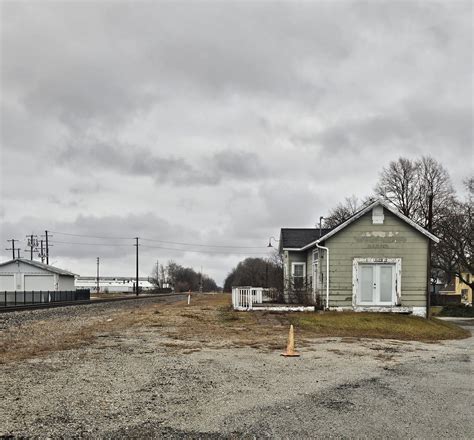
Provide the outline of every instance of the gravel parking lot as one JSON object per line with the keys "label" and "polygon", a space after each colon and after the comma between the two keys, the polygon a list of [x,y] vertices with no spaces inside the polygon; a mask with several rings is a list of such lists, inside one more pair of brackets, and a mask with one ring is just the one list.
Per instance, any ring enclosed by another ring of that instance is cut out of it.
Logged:
{"label": "gravel parking lot", "polygon": [[[115,332],[104,332],[87,345],[3,364],[1,378],[0,435],[21,437],[148,438],[400,438],[474,438],[472,415],[473,380],[472,375],[473,338],[433,343],[343,338],[316,339],[303,347],[301,358],[284,358],[279,355],[281,350],[190,345],[179,347],[180,342],[165,335],[161,328],[143,325]],[[132,302],[5,314],[0,319],[4,329],[36,321],[63,320],[72,326],[87,319],[105,320],[117,308],[134,307]],[[460,323],[472,329],[472,320]]]}

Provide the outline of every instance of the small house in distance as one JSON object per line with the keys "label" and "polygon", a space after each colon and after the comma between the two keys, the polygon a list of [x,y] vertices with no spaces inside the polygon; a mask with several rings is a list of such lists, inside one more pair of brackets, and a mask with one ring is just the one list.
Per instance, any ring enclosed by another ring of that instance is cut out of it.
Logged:
{"label": "small house in distance", "polygon": [[439,242],[438,238],[402,214],[382,200],[377,200],[364,208],[344,222],[331,230],[307,229],[281,229],[279,250],[284,260],[284,297],[287,302],[295,302],[300,294],[307,295],[313,302],[331,310],[382,311],[411,313],[421,316],[426,316],[428,288],[428,259],[429,241]]}
{"label": "small house in distance", "polygon": [[75,274],[68,271],[33,260],[29,260],[21,258],[15,259],[0,263],[0,291],[72,291],[76,289],[74,284]]}

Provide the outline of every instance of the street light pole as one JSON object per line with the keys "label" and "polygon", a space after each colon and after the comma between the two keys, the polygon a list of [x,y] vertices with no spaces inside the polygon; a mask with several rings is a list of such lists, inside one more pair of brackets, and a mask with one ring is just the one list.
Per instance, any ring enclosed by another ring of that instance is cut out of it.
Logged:
{"label": "street light pole", "polygon": [[276,241],[274,242],[278,242],[281,240],[278,240],[272,236],[272,237],[269,238],[269,242],[267,247],[269,248],[273,247],[271,243],[272,240]]}

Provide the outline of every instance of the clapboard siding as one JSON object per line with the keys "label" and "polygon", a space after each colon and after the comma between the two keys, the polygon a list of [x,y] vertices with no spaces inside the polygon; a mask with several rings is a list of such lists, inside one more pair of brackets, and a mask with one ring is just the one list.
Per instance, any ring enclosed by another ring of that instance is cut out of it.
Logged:
{"label": "clapboard siding", "polygon": [[[336,307],[352,307],[353,285],[353,262],[355,258],[394,258],[401,259],[401,306],[426,307],[426,301],[428,238],[410,225],[384,208],[384,221],[382,225],[373,224],[371,211],[364,215],[331,237],[321,245],[330,248],[330,305]],[[303,252],[293,251],[288,252],[285,261],[289,275],[292,262],[306,262],[306,272],[309,283],[312,272],[312,254],[314,247]],[[321,293],[325,292],[326,265],[325,252],[321,252],[319,267],[322,272],[323,282],[321,286]]]}
{"label": "clapboard siding", "polygon": [[330,302],[339,306],[352,306],[352,275],[354,258],[401,258],[401,305],[426,307],[427,260],[428,238],[388,211],[384,209],[384,225],[372,225],[372,213],[368,213],[333,236],[329,238],[325,244],[330,250]]}

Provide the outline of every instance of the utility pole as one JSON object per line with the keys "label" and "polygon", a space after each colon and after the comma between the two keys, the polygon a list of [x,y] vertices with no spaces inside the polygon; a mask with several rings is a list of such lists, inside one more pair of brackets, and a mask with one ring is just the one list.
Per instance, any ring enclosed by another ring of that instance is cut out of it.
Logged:
{"label": "utility pole", "polygon": [[11,248],[7,248],[4,250],[12,250],[13,259],[15,259],[15,242],[20,241],[15,239],[9,239],[11,240],[7,240],[7,242],[11,242],[12,243],[12,247]]}
{"label": "utility pole", "polygon": [[160,282],[159,265],[159,260],[157,260],[156,263],[156,272],[157,286],[158,288],[162,287],[160,286]]}
{"label": "utility pole", "polygon": [[49,231],[45,230],[45,235],[46,253],[46,264],[50,265],[49,264],[49,249],[48,236],[48,232]]}
{"label": "utility pole", "polygon": [[199,292],[202,293],[203,289],[203,284],[202,271],[202,267],[201,265],[200,280]]}
{"label": "utility pole", "polygon": [[139,237],[135,237],[136,244],[135,242],[136,250],[136,296],[140,295],[139,294],[139,250],[138,252],[139,244]]}
{"label": "utility pole", "polygon": [[[45,257],[46,259],[46,264],[50,265],[49,264],[49,249],[52,245],[49,244],[49,238],[53,237],[51,236],[47,230],[45,230],[45,234],[40,236],[45,238],[44,243],[45,241],[45,253],[43,258]],[[41,260],[43,261],[43,259]],[[43,255],[43,252],[42,253]]]}
{"label": "utility pole", "polygon": [[97,257],[97,275],[96,282],[97,288],[97,292],[98,294],[100,290],[99,277],[99,267],[100,259],[101,258]]}
{"label": "utility pole", "polygon": [[[431,276],[431,257],[432,243],[430,238],[428,241],[427,272],[427,280],[426,313],[426,318],[430,320],[431,310],[430,312],[431,300],[430,294]],[[433,194],[431,191],[428,195],[428,231],[432,234],[432,228],[433,206]]]}
{"label": "utility pole", "polygon": [[30,260],[33,260],[33,254],[34,250],[37,250],[38,244],[38,240],[36,235],[31,234],[31,235],[26,236],[28,239],[27,247],[31,248],[30,249]]}
{"label": "utility pole", "polygon": [[17,249],[17,257],[19,260],[20,256],[20,249]]}

